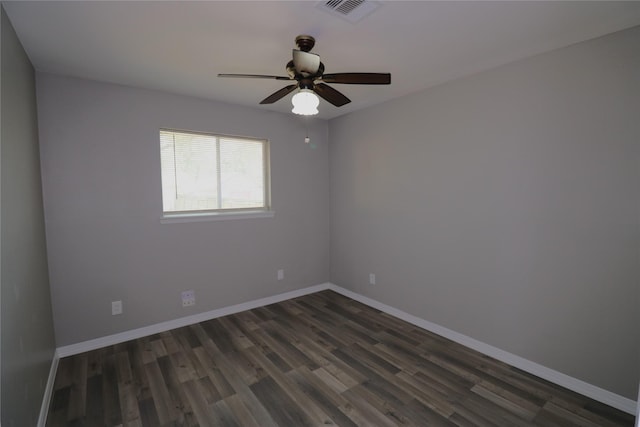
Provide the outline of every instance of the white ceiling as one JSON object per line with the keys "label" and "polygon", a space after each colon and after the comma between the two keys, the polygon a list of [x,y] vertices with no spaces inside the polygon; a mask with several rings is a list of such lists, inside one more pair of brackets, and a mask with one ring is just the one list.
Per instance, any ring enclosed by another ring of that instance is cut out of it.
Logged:
{"label": "white ceiling", "polygon": [[295,36],[308,33],[316,38],[314,52],[320,55],[328,73],[343,72],[391,72],[391,86],[332,85],[353,100],[339,109],[321,100],[319,118],[328,119],[519,59],[634,26],[640,25],[640,2],[586,1],[555,2],[551,1],[467,2],[383,1],[377,10],[356,24],[317,9],[318,1],[187,1],[106,2],[10,1],[2,2],[35,68],[42,71],[171,92],[275,111],[290,112],[290,95],[270,106],[259,106],[257,102],[288,83],[283,81],[216,78],[217,73],[286,75],[285,64],[290,60]]}

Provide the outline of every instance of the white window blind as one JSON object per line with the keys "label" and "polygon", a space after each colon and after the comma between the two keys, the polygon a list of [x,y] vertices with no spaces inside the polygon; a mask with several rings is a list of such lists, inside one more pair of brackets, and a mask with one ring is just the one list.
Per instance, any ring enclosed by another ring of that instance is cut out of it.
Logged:
{"label": "white window blind", "polygon": [[225,211],[264,210],[268,209],[268,146],[265,140],[168,130],[160,130],[160,137],[163,205],[164,214]]}

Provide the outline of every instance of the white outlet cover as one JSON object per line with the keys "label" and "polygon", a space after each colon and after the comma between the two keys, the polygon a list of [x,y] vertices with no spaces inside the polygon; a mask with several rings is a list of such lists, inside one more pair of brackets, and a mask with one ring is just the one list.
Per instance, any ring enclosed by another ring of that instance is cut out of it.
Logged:
{"label": "white outlet cover", "polygon": [[376,279],[375,274],[371,273],[369,275],[369,282],[371,285],[375,285],[376,283]]}
{"label": "white outlet cover", "polygon": [[277,272],[277,279],[279,280],[283,280],[284,278],[284,271],[283,269],[279,269]]}
{"label": "white outlet cover", "polygon": [[195,291],[193,290],[182,291],[181,294],[182,306],[184,307],[191,306],[195,305]]}
{"label": "white outlet cover", "polygon": [[117,315],[122,314],[123,310],[122,301],[113,301],[112,304],[112,315]]}

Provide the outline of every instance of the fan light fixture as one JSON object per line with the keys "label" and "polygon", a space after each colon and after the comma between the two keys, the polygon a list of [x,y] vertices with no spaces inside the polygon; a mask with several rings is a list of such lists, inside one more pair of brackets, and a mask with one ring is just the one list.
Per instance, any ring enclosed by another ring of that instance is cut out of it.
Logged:
{"label": "fan light fixture", "polygon": [[293,107],[292,112],[296,114],[303,115],[315,115],[319,113],[317,108],[319,104],[319,99],[316,94],[312,91],[308,89],[302,89],[292,97],[292,101]]}

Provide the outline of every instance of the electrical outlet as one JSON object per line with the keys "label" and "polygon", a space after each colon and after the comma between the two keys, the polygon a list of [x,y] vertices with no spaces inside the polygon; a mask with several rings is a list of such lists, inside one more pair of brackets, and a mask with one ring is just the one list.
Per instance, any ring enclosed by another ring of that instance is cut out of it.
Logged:
{"label": "electrical outlet", "polygon": [[113,301],[112,304],[112,315],[117,315],[122,314],[123,310],[123,308],[122,301]]}
{"label": "electrical outlet", "polygon": [[369,275],[369,284],[371,285],[375,285],[376,283],[376,279],[375,274],[371,273]]}
{"label": "electrical outlet", "polygon": [[284,279],[284,271],[283,269],[279,269],[277,272],[277,280],[279,280],[279,281]]}
{"label": "electrical outlet", "polygon": [[188,291],[183,291],[181,294],[182,306],[184,307],[191,306],[195,305],[195,291],[193,290],[186,290]]}

